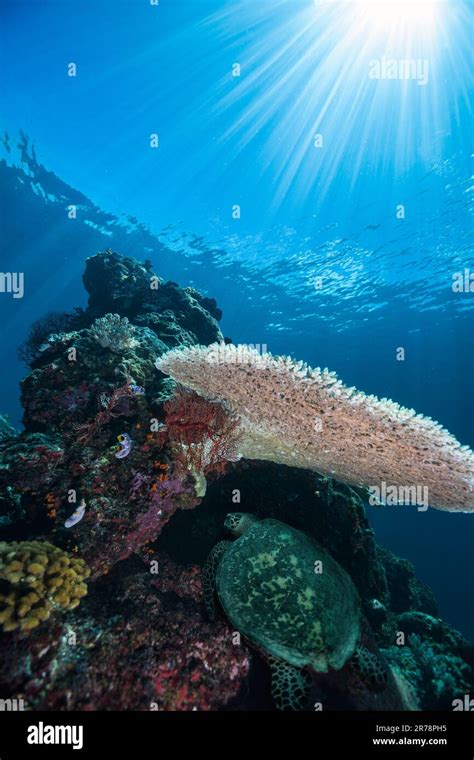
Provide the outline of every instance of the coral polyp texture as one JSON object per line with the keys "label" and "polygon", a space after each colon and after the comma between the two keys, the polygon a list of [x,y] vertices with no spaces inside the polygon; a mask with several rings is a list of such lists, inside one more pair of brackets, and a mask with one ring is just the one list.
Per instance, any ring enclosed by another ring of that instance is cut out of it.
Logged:
{"label": "coral polyp texture", "polygon": [[42,622],[48,619],[55,609],[71,610],[78,606],[82,597],[87,594],[87,587],[84,581],[91,573],[83,560],[72,557],[60,549],[47,542],[39,541],[0,542],[0,626],[4,632],[19,631],[25,633],[35,628]]}
{"label": "coral polyp texture", "polygon": [[380,399],[345,386],[332,371],[311,368],[288,357],[274,357],[245,346],[214,344],[207,347],[186,347],[168,352],[157,360],[156,367],[184,386],[209,400],[221,402],[231,415],[238,415],[239,453],[243,458],[265,460],[300,468],[310,469],[355,486],[373,488],[385,483],[405,493],[407,488],[427,488],[429,505],[450,511],[474,511],[474,454],[434,421],[387,399]]}

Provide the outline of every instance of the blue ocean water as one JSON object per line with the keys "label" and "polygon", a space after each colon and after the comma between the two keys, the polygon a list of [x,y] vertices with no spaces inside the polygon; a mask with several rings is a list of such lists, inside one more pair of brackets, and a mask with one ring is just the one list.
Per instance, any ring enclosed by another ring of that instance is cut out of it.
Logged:
{"label": "blue ocean water", "polygon": [[[80,279],[86,257],[107,247],[141,259],[149,258],[161,276],[194,286],[216,299],[223,311],[222,330],[235,341],[264,345],[274,354],[287,354],[336,371],[347,384],[396,401],[438,420],[463,443],[474,447],[473,352],[474,292],[468,288],[474,273],[472,205],[472,4],[461,1],[430,3],[430,17],[389,20],[362,15],[356,3],[271,0],[232,2],[196,0],[53,2],[1,1],[0,63],[2,74],[2,271],[25,272],[25,297],[0,296],[3,359],[1,409],[20,425],[18,382],[26,374],[15,353],[32,321],[48,311],[68,309],[85,302]],[[418,575],[434,589],[443,616],[473,640],[472,550],[474,535],[473,517],[399,507],[368,511],[379,542],[414,562]],[[382,77],[388,60],[421,62],[411,79]],[[381,67],[378,80],[368,76],[373,61]],[[453,291],[453,282],[462,273],[464,288]],[[71,205],[77,208],[76,219],[67,214]]]}

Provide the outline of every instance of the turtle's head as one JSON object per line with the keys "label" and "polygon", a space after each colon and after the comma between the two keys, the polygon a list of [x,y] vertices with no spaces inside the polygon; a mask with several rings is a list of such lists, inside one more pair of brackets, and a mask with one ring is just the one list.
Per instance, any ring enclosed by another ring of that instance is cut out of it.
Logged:
{"label": "turtle's head", "polygon": [[258,518],[251,514],[239,512],[233,512],[227,514],[224,524],[225,528],[231,532],[234,536],[240,536],[244,534],[251,525],[258,521]]}

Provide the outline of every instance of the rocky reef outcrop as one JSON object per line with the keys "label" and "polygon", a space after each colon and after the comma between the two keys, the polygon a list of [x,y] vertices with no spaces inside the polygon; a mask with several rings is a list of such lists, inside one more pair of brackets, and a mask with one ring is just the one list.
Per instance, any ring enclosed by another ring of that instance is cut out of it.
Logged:
{"label": "rocky reef outcrop", "polygon": [[[44,319],[32,329],[24,353],[31,365],[21,387],[25,430],[18,432],[0,417],[0,533],[2,556],[10,557],[12,548],[41,541],[82,567],[88,594],[81,585],[80,603],[68,604],[59,591],[57,610],[36,625],[1,631],[0,689],[2,696],[23,697],[29,709],[233,710],[271,708],[268,670],[261,657],[233,632],[223,617],[217,624],[207,621],[202,598],[201,569],[211,548],[223,537],[224,515],[237,510],[279,519],[315,538],[348,571],[359,592],[368,637],[380,651],[391,670],[393,689],[375,696],[350,689],[346,670],[314,680],[312,699],[328,709],[451,709],[452,700],[474,689],[473,653],[467,641],[439,617],[432,592],[417,579],[413,565],[378,546],[365,514],[362,492],[311,472],[260,461],[234,461],[229,446],[224,452],[228,421],[209,403],[177,392],[174,382],[156,370],[155,360],[170,348],[222,342],[217,303],[193,289],[161,281],[149,264],[109,251],[88,258],[83,279],[90,300],[86,309]],[[0,594],[8,597],[15,567],[1,580]],[[208,490],[203,489],[200,474],[204,474]]]}

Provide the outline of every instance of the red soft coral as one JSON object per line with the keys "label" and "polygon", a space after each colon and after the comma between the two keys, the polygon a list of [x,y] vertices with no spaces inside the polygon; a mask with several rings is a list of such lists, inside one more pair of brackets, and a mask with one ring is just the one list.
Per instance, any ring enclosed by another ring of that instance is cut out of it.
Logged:
{"label": "red soft coral", "polygon": [[166,429],[175,461],[194,476],[196,483],[196,491],[199,496],[205,495],[205,475],[212,471],[222,472],[227,461],[236,461],[239,457],[236,448],[238,419],[230,415],[221,404],[207,401],[194,392],[178,388],[175,396],[164,405]]}

